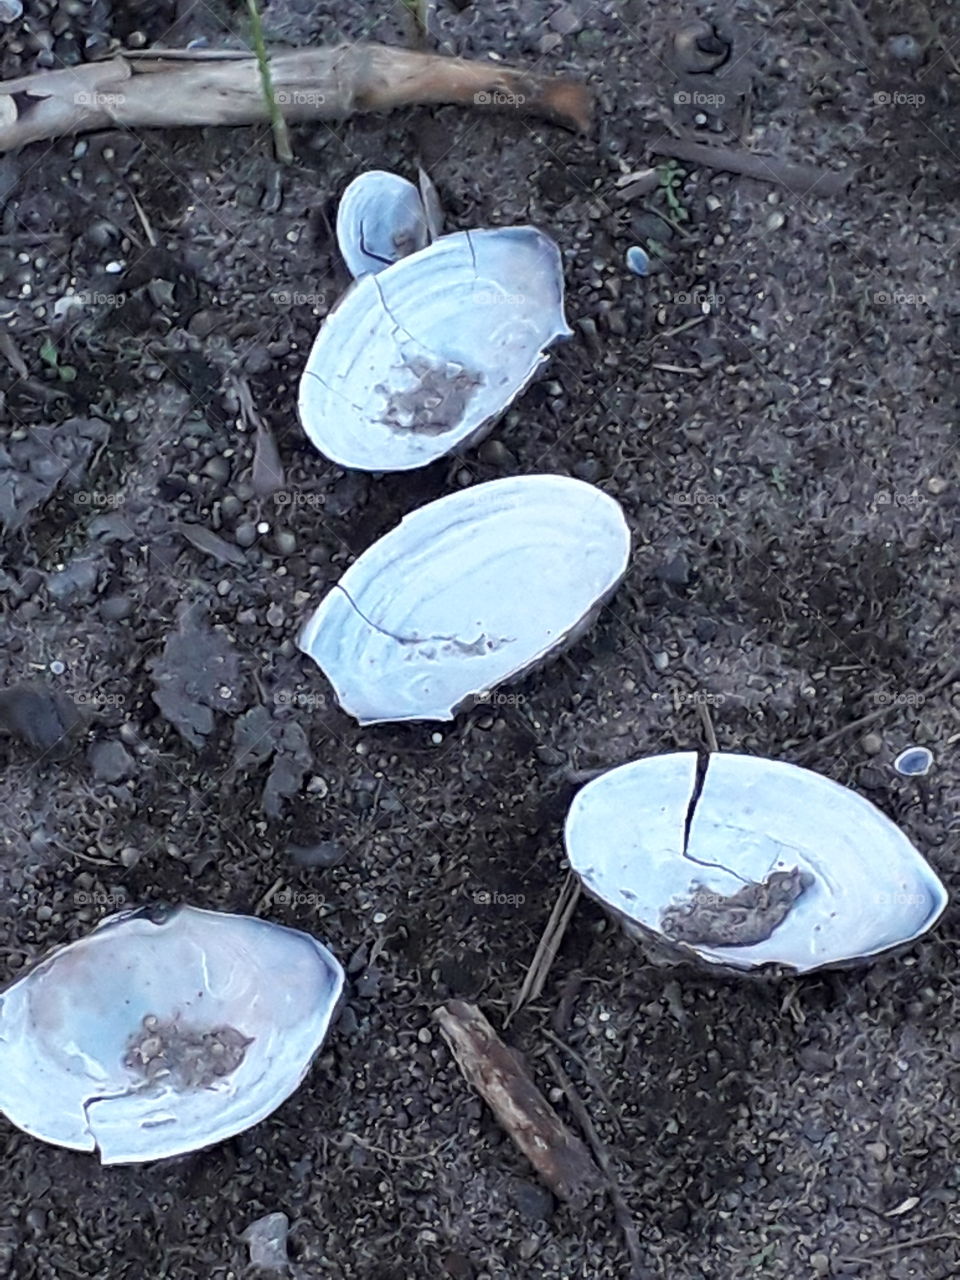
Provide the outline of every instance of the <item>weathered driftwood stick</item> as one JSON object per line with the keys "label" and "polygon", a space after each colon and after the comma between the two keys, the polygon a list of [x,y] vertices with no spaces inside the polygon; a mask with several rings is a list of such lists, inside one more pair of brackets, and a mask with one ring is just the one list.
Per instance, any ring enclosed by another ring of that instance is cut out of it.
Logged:
{"label": "weathered driftwood stick", "polygon": [[[0,82],[0,152],[34,142],[118,125],[133,128],[250,124],[270,120],[255,56],[183,58],[182,51],[150,50],[149,57],[130,55]],[[590,97],[585,85],[567,78],[544,76],[490,62],[470,61],[369,43],[279,52],[269,59],[276,100],[288,122],[347,117],[359,112],[388,110],[405,105],[448,103],[542,115],[572,128],[587,129],[590,122]]]}
{"label": "weathered driftwood stick", "polygon": [[566,1127],[536,1087],[520,1054],[506,1046],[477,1007],[456,999],[437,1009],[433,1014],[465,1078],[492,1109],[499,1123],[558,1197],[580,1207],[603,1188],[603,1180],[585,1145]]}
{"label": "weathered driftwood stick", "polygon": [[848,171],[823,170],[812,166],[786,164],[778,158],[736,149],[707,146],[682,139],[665,137],[658,140],[654,148],[655,153],[683,161],[769,182],[779,183],[798,195],[836,196],[845,190],[853,175]]}

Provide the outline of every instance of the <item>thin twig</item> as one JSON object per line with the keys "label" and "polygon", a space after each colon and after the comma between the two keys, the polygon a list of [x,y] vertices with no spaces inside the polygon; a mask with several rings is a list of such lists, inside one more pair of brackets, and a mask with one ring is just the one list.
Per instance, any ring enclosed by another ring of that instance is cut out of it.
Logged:
{"label": "thin twig", "polygon": [[606,1108],[611,1121],[615,1126],[620,1134],[624,1136],[624,1128],[618,1112],[600,1081],[596,1072],[589,1062],[574,1049],[548,1028],[543,1028],[543,1034],[579,1065],[590,1085],[600,1098]]}
{"label": "thin twig", "polygon": [[[890,702],[818,739],[799,753],[802,758],[815,754],[841,737],[882,719],[893,711],[900,709],[898,703]],[[960,665],[938,681],[920,691],[925,699],[930,697],[960,680]]]}
{"label": "thin twig", "polygon": [[277,890],[282,887],[284,882],[282,877],[279,877],[261,897],[253,909],[253,914],[256,915],[269,906]]}
{"label": "thin twig", "polygon": [[547,923],[532,961],[519,991],[504,1022],[505,1027],[523,1006],[541,994],[547,977],[580,896],[579,882],[573,872],[569,871]]}
{"label": "thin twig", "polygon": [[695,316],[672,328],[661,332],[655,336],[659,339],[665,339],[676,335],[701,324],[711,317],[704,313],[703,315]]}
{"label": "thin twig", "polygon": [[702,375],[703,371],[702,368],[688,368],[677,366],[672,364],[655,362],[651,364],[651,368],[681,375]]}
{"label": "thin twig", "polygon": [[661,137],[654,146],[654,152],[694,164],[734,173],[763,181],[778,183],[799,195],[835,196],[843,193],[853,176],[849,171],[833,171],[819,169],[813,166],[786,164],[775,156],[758,154],[744,150],[708,146],[686,140]]}
{"label": "thin twig", "polygon": [[139,200],[133,191],[130,189],[129,194],[145,233],[151,246],[155,248],[158,242],[153,228]]}
{"label": "thin twig", "polygon": [[56,243],[65,241],[66,237],[62,234],[57,233],[49,234],[18,231],[0,234],[0,247],[12,247],[16,246],[31,247]]}
{"label": "thin twig", "polygon": [[639,1235],[635,1222],[617,1183],[607,1148],[600,1138],[587,1110],[573,1083],[551,1050],[545,1050],[545,1056],[556,1078],[605,1178],[617,1222],[623,1233],[632,1268],[632,1280],[642,1280],[647,1273],[644,1267]]}
{"label": "thin twig", "polygon": [[960,1241],[960,1235],[953,1233],[937,1233],[889,1245],[874,1251],[865,1257],[856,1258],[852,1257],[842,1258],[842,1262],[863,1265],[881,1256],[896,1252],[901,1249],[909,1248],[924,1245],[940,1240],[947,1240]]}

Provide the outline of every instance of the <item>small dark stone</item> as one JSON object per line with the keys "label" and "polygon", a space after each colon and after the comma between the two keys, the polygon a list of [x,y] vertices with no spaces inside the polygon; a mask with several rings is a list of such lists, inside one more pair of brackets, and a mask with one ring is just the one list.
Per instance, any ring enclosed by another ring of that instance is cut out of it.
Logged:
{"label": "small dark stone", "polygon": [[379,995],[381,983],[381,971],[374,965],[370,965],[356,981],[354,988],[356,996],[361,999],[374,999]]}
{"label": "small dark stone", "polygon": [[244,369],[248,374],[257,375],[265,373],[271,368],[273,363],[265,348],[259,345],[254,345],[247,354],[244,360]]}
{"label": "small dark stone", "polygon": [[64,569],[51,575],[47,583],[47,589],[51,598],[59,604],[75,603],[90,597],[96,587],[99,574],[99,566],[95,561],[88,559],[77,559],[66,565]]}
{"label": "small dark stone", "polygon": [[630,222],[630,229],[633,236],[636,240],[645,242],[650,239],[661,243],[673,237],[674,232],[670,225],[657,215],[643,211],[638,211],[632,215]]}
{"label": "small dark stone", "polygon": [[341,865],[347,856],[347,851],[340,843],[333,841],[322,841],[308,846],[288,845],[287,854],[296,865],[303,867],[324,868],[328,869]]}
{"label": "small dark stone", "polygon": [[593,483],[599,478],[603,470],[602,464],[595,456],[578,459],[574,464],[573,469],[574,473],[578,478]]}
{"label": "small dark stone", "polygon": [[697,640],[702,643],[707,643],[714,640],[719,630],[719,626],[713,619],[707,618],[702,618],[697,620],[694,626],[694,633]]}
{"label": "small dark stone", "polygon": [[359,1023],[356,1014],[350,1005],[344,1005],[337,1024],[338,1032],[346,1036],[350,1037],[358,1033],[359,1027]]}
{"label": "small dark stone", "polygon": [[130,615],[132,608],[132,602],[129,596],[121,594],[116,596],[108,597],[100,602],[100,615],[103,620],[109,622],[122,620]]}
{"label": "small dark stone", "polygon": [[481,446],[479,452],[480,459],[486,464],[505,470],[513,469],[517,464],[516,458],[500,440],[486,440]]}
{"label": "small dark stone", "polygon": [[573,34],[579,31],[582,25],[581,20],[573,5],[565,4],[549,16],[549,24],[551,29],[561,35]]}
{"label": "small dark stone", "polygon": [[88,761],[95,778],[99,781],[116,783],[130,776],[135,770],[135,762],[120,742],[94,742],[88,753]]}
{"label": "small dark stone", "polygon": [[512,1187],[514,1203],[521,1214],[530,1222],[535,1222],[549,1219],[555,1211],[555,1198],[548,1189],[540,1184],[524,1180],[517,1180]]}
{"label": "small dark stone", "polygon": [[69,695],[38,684],[20,684],[0,692],[0,727],[38,754],[57,760],[65,759],[73,750],[84,723],[81,713]]}
{"label": "small dark stone", "polygon": [[688,584],[690,576],[690,567],[686,555],[679,553],[655,569],[654,574],[660,581],[677,588],[684,587]]}

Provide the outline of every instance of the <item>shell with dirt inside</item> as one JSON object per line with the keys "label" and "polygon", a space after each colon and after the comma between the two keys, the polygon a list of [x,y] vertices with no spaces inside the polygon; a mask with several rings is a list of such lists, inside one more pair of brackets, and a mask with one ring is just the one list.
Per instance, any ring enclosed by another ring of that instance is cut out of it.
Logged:
{"label": "shell with dirt inside", "polygon": [[493,480],[440,499],[418,510],[369,548],[332,588],[301,632],[300,647],[316,661],[333,685],[342,707],[361,722],[452,719],[462,704],[486,697],[500,683],[517,677],[584,631],[627,570],[631,538],[619,503],[586,482],[551,474]]}
{"label": "shell with dirt inside", "polygon": [[428,215],[417,187],[399,175],[387,171],[374,170],[363,173],[349,183],[338,206],[336,233],[341,253],[353,277],[379,272],[400,259],[425,247],[432,238]]}
{"label": "shell with dirt inside", "polygon": [[104,1164],[143,1162],[204,1148],[262,1121],[299,1086],[327,1032],[343,987],[343,970],[331,953],[308,934],[254,918],[184,907],[128,912],[105,919],[89,936],[55,951],[0,995],[0,1109],[17,1127],[47,1142],[82,1151],[97,1151]]}
{"label": "shell with dirt inside", "polygon": [[594,779],[575,796],[564,833],[569,861],[586,889],[613,912],[633,936],[659,943],[661,950],[742,971],[769,966],[800,972],[859,962],[918,938],[935,923],[947,903],[947,893],[934,871],[898,827],[863,797],[824,776],[787,763],[737,754],[713,753],[702,763],[695,752],[654,756],[621,766]]}
{"label": "shell with dirt inside", "polygon": [[465,231],[441,237],[426,248],[356,282],[325,320],[308,358],[299,391],[299,416],[306,434],[323,454],[344,467],[369,471],[400,471],[418,468],[481,439],[547,360],[546,350],[554,341],[572,336],[563,313],[563,277],[559,251],[553,240],[531,227]]}

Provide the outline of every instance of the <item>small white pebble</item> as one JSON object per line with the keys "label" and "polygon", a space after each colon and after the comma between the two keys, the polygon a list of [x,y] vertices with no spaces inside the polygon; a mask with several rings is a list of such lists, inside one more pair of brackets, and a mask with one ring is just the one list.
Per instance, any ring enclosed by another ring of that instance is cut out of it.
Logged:
{"label": "small white pebble", "polygon": [[124,268],[122,263],[114,260],[106,264],[104,269],[106,273],[113,274],[119,274],[123,272]]}
{"label": "small white pebble", "polygon": [[53,675],[61,675],[65,672],[66,668],[65,664],[59,660],[54,660],[49,665],[49,669]]}
{"label": "small white pebble", "polygon": [[434,732],[431,736],[431,741],[434,745],[438,745],[442,744],[443,740],[443,735],[438,732]]}
{"label": "small white pebble", "polygon": [[260,521],[256,527],[258,533],[262,535],[267,533],[270,531],[270,527],[269,523],[265,521]]}

